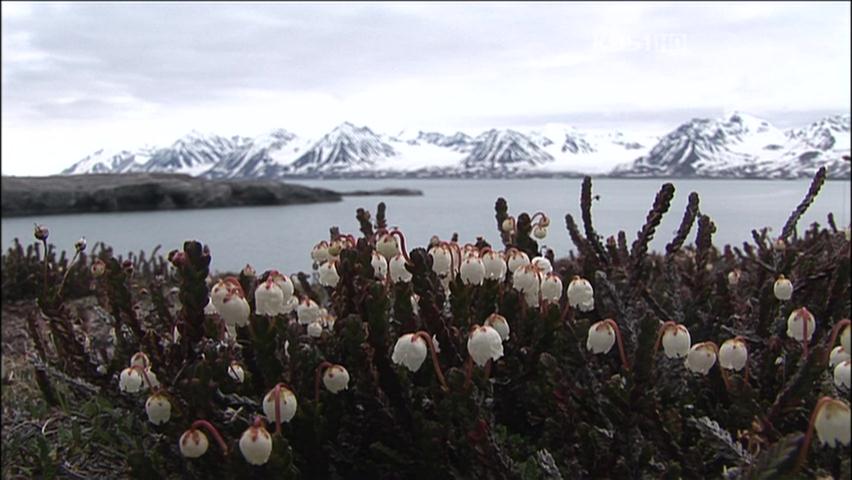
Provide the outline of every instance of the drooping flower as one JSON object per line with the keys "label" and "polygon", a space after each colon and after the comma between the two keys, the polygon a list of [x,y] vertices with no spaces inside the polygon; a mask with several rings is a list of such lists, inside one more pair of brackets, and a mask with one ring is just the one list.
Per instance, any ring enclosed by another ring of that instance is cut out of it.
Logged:
{"label": "drooping flower", "polygon": [[532,233],[534,237],[540,240],[546,238],[548,231],[547,227],[546,227],[539,225],[535,225],[532,230]]}
{"label": "drooping flower", "polygon": [[842,362],[851,358],[850,356],[840,344],[832,349],[829,359],[829,367],[833,367]]}
{"label": "drooping flower", "polygon": [[500,281],[504,280],[507,270],[507,266],[503,253],[490,250],[482,254],[482,259],[485,270],[485,274],[487,279]]}
{"label": "drooping flower", "polygon": [[199,430],[194,428],[191,428],[182,434],[179,441],[179,446],[182,456],[189,458],[197,458],[203,455],[207,450],[209,446],[209,442],[205,434]]}
{"label": "drooping flower", "polygon": [[310,254],[313,261],[319,264],[327,261],[332,257],[329,253],[329,245],[327,241],[323,240],[316,244],[312,249]]}
{"label": "drooping flower", "polygon": [[482,367],[490,360],[496,361],[504,355],[501,335],[495,329],[488,325],[482,326],[473,325],[468,338],[467,346],[470,356],[477,365]]}
{"label": "drooping flower", "polygon": [[529,258],[526,253],[521,251],[514,248],[510,248],[506,253],[506,259],[508,270],[514,274],[515,271],[522,266],[530,263]]}
{"label": "drooping flower", "polygon": [[615,343],[616,339],[614,330],[610,323],[606,321],[600,321],[590,326],[587,339],[587,349],[596,354],[604,354],[608,353]]}
{"label": "drooping flower", "polygon": [[552,273],[553,269],[551,262],[547,258],[539,256],[532,259],[531,264],[535,265],[542,274]]}
{"label": "drooping flower", "polygon": [[535,291],[537,296],[541,281],[540,274],[536,266],[530,263],[521,266],[514,271],[512,279],[513,288],[519,291],[524,292]]}
{"label": "drooping flower", "polygon": [[141,390],[143,382],[143,378],[141,373],[136,368],[128,367],[123,370],[120,374],[119,383],[119,387],[121,391],[129,393],[135,393]]}
{"label": "drooping flower", "polygon": [[516,222],[514,216],[509,216],[503,220],[501,224],[501,230],[506,233],[510,233],[515,230]]}
{"label": "drooping flower", "polygon": [[[807,308],[803,307],[793,311],[789,316],[787,322],[787,336],[799,341],[810,341],[815,330],[816,324],[813,315],[809,312]],[[805,327],[807,331],[807,340],[804,336],[805,332],[804,331]]]}
{"label": "drooping flower", "polygon": [[414,334],[409,333],[401,336],[396,343],[392,355],[392,361],[398,365],[403,365],[412,372],[416,372],[422,366],[427,354],[427,346],[425,340]]}
{"label": "drooping flower", "polygon": [[267,393],[264,398],[262,406],[264,414],[271,423],[276,423],[276,414],[275,397],[278,396],[278,412],[281,422],[288,422],[294,417],[297,410],[297,400],[293,392],[283,384],[279,384]]}
{"label": "drooping flower", "polygon": [[790,280],[789,280],[783,275],[779,275],[773,286],[773,291],[776,298],[783,301],[790,300],[792,296],[794,288]]}
{"label": "drooping flower", "polygon": [[307,325],[307,335],[313,338],[319,338],[322,334],[323,327],[321,321],[317,320],[319,321],[314,321]]}
{"label": "drooping flower", "polygon": [[169,421],[171,413],[171,406],[170,402],[166,396],[160,393],[153,393],[147,400],[145,405],[146,413],[150,422],[156,425],[159,425]]}
{"label": "drooping flower", "polygon": [[78,252],[84,252],[87,246],[87,242],[85,237],[82,237],[76,241],[75,244],[75,250]]}
{"label": "drooping flower", "polygon": [[250,465],[262,465],[268,462],[272,451],[272,439],[270,434],[263,425],[263,422],[255,422],[255,424],[250,426],[241,436],[239,443],[240,450],[243,456]]}
{"label": "drooping flower", "polygon": [[507,319],[503,316],[496,313],[492,313],[485,321],[485,325],[492,327],[493,329],[497,331],[503,341],[509,340],[510,336],[510,328]]}
{"label": "drooping flower", "polygon": [[274,316],[283,313],[284,309],[284,294],[280,287],[274,281],[270,276],[260,285],[255,290],[255,296],[256,314],[261,315]]}
{"label": "drooping flower", "polygon": [[449,247],[445,244],[439,244],[429,249],[429,254],[432,259],[432,270],[439,276],[443,277],[451,274],[451,272],[453,265],[453,257]]}
{"label": "drooping flower", "polygon": [[592,286],[589,281],[578,276],[575,276],[569,284],[566,292],[568,299],[569,305],[574,308],[580,308],[582,311],[586,311],[593,309],[594,305],[594,291]]}
{"label": "drooping flower", "polygon": [[541,294],[542,300],[553,303],[559,303],[563,292],[563,285],[561,279],[554,273],[547,273],[541,283]]}
{"label": "drooping flower", "polygon": [[296,309],[298,322],[303,325],[307,325],[320,319],[320,306],[313,300],[306,297],[300,301]]}
{"label": "drooping flower", "polygon": [[846,325],[842,331],[840,336],[840,340],[841,344],[846,352],[852,355],[852,341],[850,338],[850,333],[852,333],[852,325]]}
{"label": "drooping flower", "polygon": [[348,385],[350,380],[350,376],[347,370],[342,365],[333,365],[326,369],[322,378],[324,386],[331,392],[335,394],[343,390],[348,389]]}
{"label": "drooping flower", "polygon": [[229,366],[227,372],[230,378],[232,378],[235,382],[239,383],[243,383],[245,378],[245,373],[243,368],[240,364],[236,362],[232,362]]}
{"label": "drooping flower", "polygon": [[664,327],[661,341],[665,355],[669,358],[679,358],[686,357],[690,351],[691,343],[691,338],[688,330],[683,324],[669,324]]}
{"label": "drooping flower", "polygon": [[405,267],[407,262],[405,257],[400,253],[393,257],[389,262],[389,270],[392,283],[397,283],[401,282],[406,283],[411,281],[412,275]]}
{"label": "drooping flower", "polygon": [[471,256],[462,261],[460,269],[460,277],[465,285],[480,285],[484,282],[485,276],[485,267],[481,259],[475,256]]}
{"label": "drooping flower", "polygon": [[281,290],[283,294],[285,305],[290,301],[293,296],[295,290],[294,285],[291,279],[286,275],[282,274],[276,270],[271,270],[269,276]]}
{"label": "drooping flower", "polygon": [[718,349],[714,343],[710,342],[704,342],[693,345],[690,349],[685,360],[685,367],[693,372],[706,375],[716,362]]}
{"label": "drooping flower", "polygon": [[833,376],[835,385],[839,387],[843,386],[848,390],[852,384],[852,378],[850,375],[852,372],[850,369],[850,364],[852,364],[851,360],[846,360],[834,366]]}
{"label": "drooping flower", "polygon": [[46,226],[39,224],[35,224],[34,231],[34,237],[40,241],[44,241],[48,238],[49,234],[49,230]]}
{"label": "drooping flower", "polygon": [[747,365],[748,353],[747,348],[744,340],[740,336],[735,338],[726,340],[719,349],[718,359],[721,367],[727,369],[731,369],[735,371],[741,370]]}
{"label": "drooping flower", "polygon": [[336,263],[333,259],[322,264],[319,268],[319,283],[324,286],[329,287],[335,287],[341,278],[337,272]]}
{"label": "drooping flower", "polygon": [[236,278],[232,277],[228,277],[219,281],[211,290],[210,298],[217,311],[227,326],[238,326],[243,327],[248,325],[250,313],[250,307],[245,297],[244,291]]}
{"label": "drooping flower", "polygon": [[814,425],[820,442],[831,447],[835,447],[839,444],[844,446],[850,444],[850,407],[843,401],[836,399],[827,399],[818,403],[816,417],[814,421]]}
{"label": "drooping flower", "polygon": [[740,281],[741,277],[741,271],[735,268],[727,274],[727,279],[729,286],[734,287],[738,285]]}
{"label": "drooping flower", "polygon": [[130,362],[130,366],[138,366],[144,369],[150,368],[151,364],[149,357],[145,353],[140,351],[134,354],[131,358]]}
{"label": "drooping flower", "polygon": [[401,253],[398,239],[393,233],[384,233],[379,235],[377,240],[375,249],[384,257],[389,260]]}
{"label": "drooping flower", "polygon": [[385,279],[387,275],[388,269],[388,263],[384,256],[374,251],[372,255],[371,265],[374,270],[374,274],[375,278],[381,279]]}

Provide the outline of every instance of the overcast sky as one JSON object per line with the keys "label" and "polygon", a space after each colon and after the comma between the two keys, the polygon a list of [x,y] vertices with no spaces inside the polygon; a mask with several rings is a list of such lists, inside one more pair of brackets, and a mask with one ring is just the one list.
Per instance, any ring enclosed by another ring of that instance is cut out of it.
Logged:
{"label": "overcast sky", "polygon": [[2,174],[41,175],[56,173],[99,148],[135,148],[146,144],[164,146],[193,129],[225,135],[255,135],[274,128],[285,128],[303,136],[318,136],[345,120],[391,134],[405,127],[476,133],[487,127],[534,126],[552,122],[573,124],[579,128],[639,128],[665,131],[695,116],[719,116],[736,109],[765,117],[780,126],[796,125],[850,109],[850,8],[849,2],[761,3],[409,3],[42,3],[2,2]]}

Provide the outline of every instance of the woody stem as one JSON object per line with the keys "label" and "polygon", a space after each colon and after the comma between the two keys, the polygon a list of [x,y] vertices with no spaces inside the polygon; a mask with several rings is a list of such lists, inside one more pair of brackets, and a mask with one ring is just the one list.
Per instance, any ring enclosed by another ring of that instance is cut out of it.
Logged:
{"label": "woody stem", "polygon": [[201,419],[193,422],[190,428],[197,429],[200,427],[204,427],[214,438],[219,445],[222,450],[224,455],[228,455],[229,451],[227,445],[218,431],[215,427],[206,420]]}
{"label": "woody stem", "polygon": [[823,404],[831,401],[831,397],[821,397],[817,402],[810,417],[808,428],[799,454],[796,462],[793,468],[794,473],[797,471],[803,466],[806,461],[809,448],[812,440],[816,417]]}
{"label": "woody stem", "polygon": [[80,250],[77,250],[74,255],[64,275],[63,276],[57,296],[60,298],[62,297],[62,293],[68,277],[76,261],[80,254]]}
{"label": "woody stem", "polygon": [[426,343],[430,351],[434,369],[444,391],[448,393],[449,389],[447,384],[440,365],[431,336],[426,331],[418,331],[414,335],[423,339]]}
{"label": "woody stem", "polygon": [[320,381],[323,374],[325,370],[334,365],[327,361],[323,361],[317,366],[315,376],[315,402],[319,402],[320,388]]}

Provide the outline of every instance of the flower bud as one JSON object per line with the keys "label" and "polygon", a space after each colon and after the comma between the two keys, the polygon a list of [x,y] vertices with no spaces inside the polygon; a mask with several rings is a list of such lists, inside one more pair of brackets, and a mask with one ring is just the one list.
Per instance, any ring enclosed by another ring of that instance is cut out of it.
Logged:
{"label": "flower bud", "polygon": [[[290,389],[280,384],[279,393],[279,408],[278,412],[280,417],[281,422],[288,422],[294,417],[297,410],[297,401],[295,396]],[[274,387],[264,397],[262,406],[264,414],[271,423],[276,423],[275,412],[275,400],[274,396],[276,391]]]}
{"label": "flower bud", "polygon": [[236,362],[232,362],[229,366],[227,372],[230,378],[236,382],[240,384],[244,382],[245,378],[245,373],[243,368],[240,364]]}
{"label": "flower bud", "polygon": [[326,369],[322,379],[325,386],[330,392],[336,394],[343,390],[348,389],[348,385],[350,378],[348,371],[342,365],[333,365]]}
{"label": "flower bud", "polygon": [[242,273],[244,277],[252,278],[256,276],[256,271],[250,264],[246,264],[246,266],[242,269]]}
{"label": "flower bud", "polygon": [[554,273],[547,273],[541,284],[541,294],[542,300],[553,303],[559,303],[563,290],[563,285],[561,279]]}
{"label": "flower bud", "polygon": [[262,424],[250,426],[242,435],[239,442],[239,447],[243,456],[250,465],[263,465],[269,460],[272,450],[272,439],[270,434]]}
{"label": "flower bud", "polygon": [[834,378],[834,382],[837,387],[841,387],[842,386],[849,390],[850,384],[852,384],[852,377],[850,377],[850,364],[851,364],[850,360],[845,360],[835,366],[833,374]]}
{"label": "flower bud", "polygon": [[726,340],[719,349],[719,363],[722,368],[731,369],[737,371],[741,370],[746,366],[748,355],[746,344],[743,339],[738,337]]}
{"label": "flower bud", "polygon": [[87,242],[85,237],[82,237],[76,241],[74,245],[75,245],[75,250],[78,252],[84,252],[87,246]]}
{"label": "flower bud", "polygon": [[179,441],[180,452],[184,457],[191,458],[197,458],[203,455],[207,451],[209,444],[208,440],[205,434],[199,430],[194,428],[191,428],[183,433]]}
{"label": "flower bud", "polygon": [[522,266],[530,263],[529,258],[526,253],[516,249],[510,249],[507,253],[507,266],[509,271],[513,273]]}
{"label": "flower bud", "polygon": [[691,344],[691,339],[689,331],[684,325],[678,324],[670,324],[665,327],[661,341],[665,355],[669,358],[679,358],[686,357],[690,350]]}
{"label": "flower bud", "polygon": [[460,269],[460,277],[465,285],[480,285],[484,282],[485,276],[485,268],[481,259],[472,256],[465,259],[462,263]]}
{"label": "flower bud", "polygon": [[495,361],[504,355],[501,335],[493,328],[487,325],[483,326],[478,326],[474,325],[468,339],[467,346],[469,354],[475,363],[480,367],[485,366],[489,359]]}
{"label": "flower bud", "polygon": [[830,399],[823,403],[819,404],[819,410],[814,421],[814,425],[820,442],[831,447],[836,447],[837,444],[846,445],[850,444],[850,408],[845,402],[835,399]]}
{"label": "flower bud", "polygon": [[532,233],[534,237],[540,240],[544,239],[547,235],[548,231],[546,227],[539,225],[535,225],[532,230]]}
{"label": "flower bud", "polygon": [[274,316],[283,313],[284,307],[284,294],[280,287],[270,277],[255,289],[255,306],[257,315],[263,315]]}
{"label": "flower bud", "polygon": [[503,220],[501,226],[501,230],[506,233],[510,233],[514,231],[516,223],[514,216],[509,216]]}
{"label": "flower bud", "polygon": [[155,393],[148,398],[145,405],[146,413],[150,422],[156,425],[164,424],[170,419],[171,411],[171,405],[168,399],[165,395],[159,393]]}
{"label": "flower bud", "polygon": [[327,241],[321,241],[312,248],[310,255],[313,261],[319,264],[327,261],[332,257],[329,253],[329,246]]}
{"label": "flower bud", "polygon": [[98,258],[99,259],[95,259],[91,267],[91,272],[94,277],[99,277],[104,275],[106,268],[106,264],[102,260]]}
{"label": "flower bud", "polygon": [[403,365],[412,372],[416,372],[422,366],[427,354],[427,346],[425,341],[417,335],[409,333],[401,336],[397,341],[392,352],[392,361],[398,365]]}
{"label": "flower bud", "polygon": [[740,281],[741,277],[741,271],[738,269],[734,269],[727,274],[727,279],[729,286],[734,287],[738,285]]}
{"label": "flower bud", "polygon": [[594,291],[592,286],[589,281],[576,275],[569,284],[566,292],[568,299],[569,305],[574,308],[579,308],[583,311],[589,311],[583,308],[594,307]]}
{"label": "flower bud", "polygon": [[307,333],[309,337],[316,338],[320,338],[323,329],[321,321],[314,321],[309,323],[307,327]]}
{"label": "flower bud", "polygon": [[710,342],[704,342],[693,345],[690,349],[685,360],[686,368],[693,372],[706,375],[716,362],[717,357],[715,345]]}
{"label": "flower bud", "polygon": [[298,322],[303,325],[308,325],[320,319],[320,307],[315,301],[309,298],[304,298],[298,305],[296,308]]}
{"label": "flower bud", "polygon": [[587,349],[596,354],[604,354],[608,353],[615,343],[615,332],[612,326],[606,321],[600,321],[590,326],[587,341]]}
{"label": "flower bud", "polygon": [[[812,337],[816,326],[814,316],[804,307],[792,311],[788,318],[787,325],[787,336],[801,342],[806,340],[809,341]],[[804,338],[804,331],[805,325],[807,330],[807,339]]]}
{"label": "flower bud", "polygon": [[374,271],[375,278],[380,279],[385,279],[387,276],[388,267],[388,263],[384,256],[374,251],[372,255],[371,265]]}
{"label": "flower bud", "polygon": [[485,274],[487,279],[502,281],[505,277],[507,270],[507,265],[502,253],[494,251],[488,251],[482,255],[483,264],[485,268]]}
{"label": "flower bud", "polygon": [[485,321],[485,325],[492,327],[493,329],[497,331],[503,341],[507,341],[510,337],[510,328],[508,323],[505,317],[501,315],[496,313],[492,313]]}
{"label": "flower bud", "polygon": [[793,284],[781,274],[777,279],[774,284],[773,290],[775,295],[777,299],[784,301],[788,300],[792,297],[793,289]]}
{"label": "flower bud", "polygon": [[376,242],[376,251],[389,260],[401,253],[398,240],[395,235],[389,233],[385,233],[380,235]]}
{"label": "flower bud", "polygon": [[151,364],[149,357],[145,353],[141,352],[136,352],[131,358],[130,362],[130,366],[137,366],[141,367],[145,369],[149,368]]}
{"label": "flower bud", "polygon": [[401,282],[406,283],[411,281],[413,275],[405,268],[406,262],[407,264],[405,257],[400,253],[390,259],[389,264],[390,277],[392,282],[397,283]]}
{"label": "flower bud", "polygon": [[49,235],[49,231],[47,227],[39,224],[35,224],[34,231],[34,236],[37,240],[42,241],[46,241]]}
{"label": "flower bud", "polygon": [[319,283],[323,286],[335,288],[340,278],[337,270],[335,261],[328,261],[319,266]]}

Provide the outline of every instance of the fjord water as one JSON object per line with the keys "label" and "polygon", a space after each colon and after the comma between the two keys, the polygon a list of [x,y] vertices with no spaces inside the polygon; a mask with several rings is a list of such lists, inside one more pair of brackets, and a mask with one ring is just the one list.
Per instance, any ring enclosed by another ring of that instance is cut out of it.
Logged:
{"label": "fjord water", "polygon": [[[50,230],[50,242],[70,252],[79,236],[86,236],[91,247],[98,240],[112,246],[118,255],[143,250],[148,254],[158,243],[163,254],[182,245],[185,240],[194,239],[211,246],[213,272],[238,271],[248,262],[260,272],[274,267],[286,273],[311,270],[309,251],[317,241],[328,238],[330,226],[359,235],[355,212],[359,206],[373,211],[380,200],[386,203],[389,226],[397,226],[407,235],[409,248],[426,245],[433,234],[447,240],[456,231],[463,243],[482,236],[493,245],[500,246],[494,215],[494,203],[499,196],[506,198],[511,215],[542,210],[551,217],[551,229],[543,244],[554,249],[558,258],[574,248],[563,223],[565,214],[570,212],[582,229],[579,202],[581,179],[465,180],[452,179],[390,180],[316,180],[293,182],[341,191],[372,190],[390,187],[420,189],[425,195],[417,197],[345,197],[342,202],[304,205],[122,213],[83,214],[2,218],[2,243],[5,251],[17,236],[25,245],[32,242],[33,222],[46,224]],[[751,239],[751,229],[769,226],[776,236],[791,212],[800,203],[809,186],[809,180],[698,180],[674,179],[675,198],[651,246],[660,251],[672,237],[681,220],[690,191],[699,193],[701,212],[710,216],[717,226],[714,245],[740,244]],[[664,179],[595,179],[592,192],[601,197],[593,203],[593,222],[597,231],[605,237],[624,229],[631,243],[642,224]],[[828,181],[799,224],[799,232],[814,222],[826,225],[826,215],[832,211],[839,229],[850,223],[850,181]],[[687,241],[694,242],[695,227]]]}

